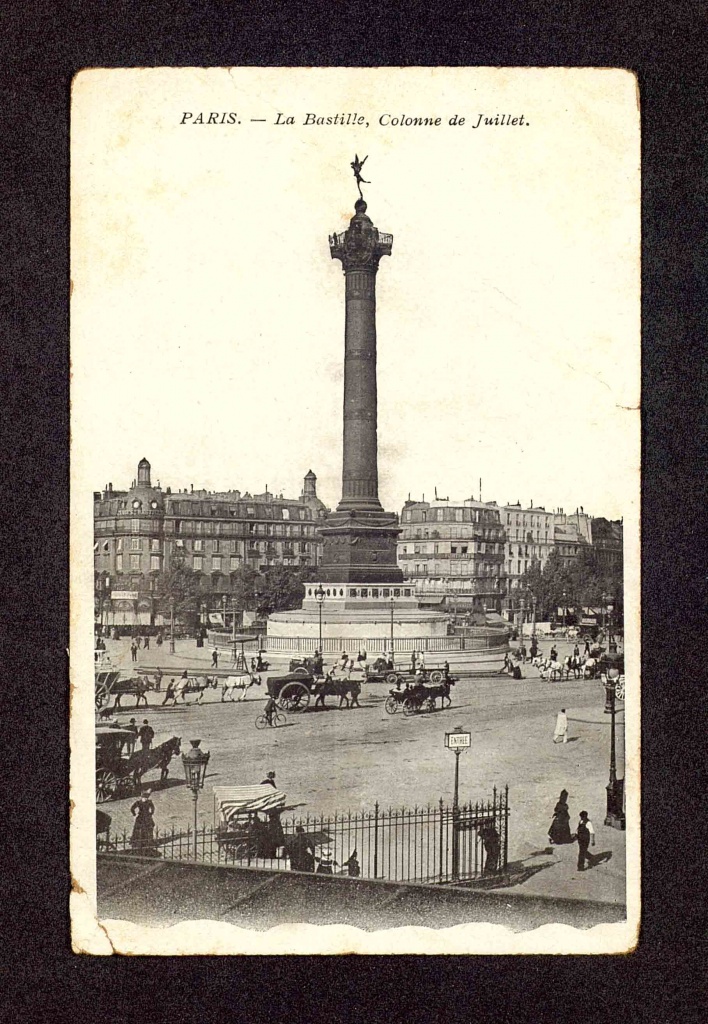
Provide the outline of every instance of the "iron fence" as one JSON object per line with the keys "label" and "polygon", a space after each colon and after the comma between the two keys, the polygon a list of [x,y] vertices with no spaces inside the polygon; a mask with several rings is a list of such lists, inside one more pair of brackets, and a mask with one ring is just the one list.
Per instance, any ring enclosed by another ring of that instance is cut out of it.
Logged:
{"label": "iron fence", "polygon": [[[491,800],[448,807],[441,799],[437,806],[382,809],[377,802],[373,810],[324,816],[281,817],[250,814],[226,826],[177,829],[156,832],[151,842],[134,842],[128,832],[103,834],[98,837],[98,851],[159,856],[169,859],[284,870],[298,869],[399,881],[442,883],[466,882],[505,873],[508,860],[509,803],[507,787],[499,793],[495,787]],[[300,855],[295,853],[299,841]]]}

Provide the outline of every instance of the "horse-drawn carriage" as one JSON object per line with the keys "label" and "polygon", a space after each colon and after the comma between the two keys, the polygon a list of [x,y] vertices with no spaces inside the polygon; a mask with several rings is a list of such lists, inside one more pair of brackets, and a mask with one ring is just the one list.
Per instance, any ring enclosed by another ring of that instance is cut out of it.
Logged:
{"label": "horse-drawn carriage", "polygon": [[324,697],[329,696],[336,696],[348,703],[350,695],[358,694],[360,690],[360,682],[334,678],[329,674],[323,678],[316,678],[310,674],[304,674],[296,671],[279,677],[269,677],[267,681],[267,689],[269,696],[275,699],[279,708],[285,711],[295,713],[304,712],[313,700],[324,706]]}
{"label": "horse-drawn carriage", "polygon": [[398,688],[390,690],[384,705],[385,711],[390,714],[394,714],[401,710],[407,716],[422,712],[430,712],[436,709],[436,700],[440,699],[442,708],[451,705],[450,689],[455,683],[455,679],[449,677],[441,683],[431,684],[421,681],[406,685],[403,689]]}
{"label": "horse-drawn carriage", "polygon": [[161,782],[167,778],[171,758],[180,752],[180,738],[174,737],[153,749],[134,751],[137,736],[134,731],[112,725],[97,725],[95,732],[96,754],[96,767],[95,790],[97,804],[139,792],[142,776],[148,771],[158,767],[161,772]]}
{"label": "horse-drawn carriage", "polygon": [[136,696],[136,708],[142,700],[147,707],[146,693],[154,687],[148,678],[140,675],[135,676],[123,677],[121,671],[113,669],[100,669],[95,672],[95,708],[99,712],[112,697],[114,701],[113,708],[119,708],[123,697],[129,695]]}
{"label": "horse-drawn carriage", "polygon": [[263,784],[250,786],[214,787],[214,802],[216,825],[216,836],[220,851],[227,859],[248,860],[259,858],[271,859],[285,855],[286,842],[281,823],[280,815],[286,810],[286,794]]}

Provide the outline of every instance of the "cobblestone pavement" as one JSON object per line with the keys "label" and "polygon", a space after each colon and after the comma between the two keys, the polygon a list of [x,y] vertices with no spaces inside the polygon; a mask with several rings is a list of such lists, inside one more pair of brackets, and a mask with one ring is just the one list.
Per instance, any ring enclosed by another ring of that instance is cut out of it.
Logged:
{"label": "cobblestone pavement", "polygon": [[[472,733],[472,748],[460,758],[460,801],[488,799],[494,786],[509,785],[511,882],[515,891],[619,902],[625,901],[625,833],[603,826],[609,759],[610,716],[604,713],[604,690],[598,680],[544,683],[529,664],[520,682],[501,675],[461,679],[453,689],[451,709],[409,717],[385,714],[383,705],[389,686],[364,683],[360,709],[338,710],[338,698],[328,698],[328,710],[289,715],[286,727],[258,732],[253,725],[264,704],[264,689],[252,688],[243,703],[220,703],[220,691],[209,690],[201,706],[160,708],[163,694],[149,693],[150,707],[133,710],[131,697],[116,719],[148,718],[156,733],[155,744],[174,735],[181,736],[185,751],[196,736],[211,754],[205,789],[199,801],[200,823],[213,823],[212,785],[258,784],[268,770],[276,770],[278,787],[287,793],[289,803],[303,803],[302,813],[322,814],[384,806],[419,806],[453,798],[454,756],[444,748],[444,733],[459,725]],[[588,810],[596,830],[596,866],[582,873],[576,872],[577,846],[550,847],[547,832],[560,789],[567,788],[573,829],[580,810]],[[156,773],[146,775],[145,786],[152,786],[158,828],[183,827],[190,821],[193,807],[179,759],[174,759],[167,784],[161,787]],[[172,659],[165,647],[139,653],[142,664],[185,667],[208,666],[210,651],[196,649],[193,641],[180,641]],[[117,830],[132,828],[129,798],[103,804]],[[128,640],[107,643],[113,664],[131,670]],[[563,706],[569,718],[569,742],[555,745],[552,740],[556,714]],[[617,715],[619,777],[624,774],[623,712]],[[573,645],[556,642],[561,658]],[[542,652],[550,648],[550,641],[541,641]]]}

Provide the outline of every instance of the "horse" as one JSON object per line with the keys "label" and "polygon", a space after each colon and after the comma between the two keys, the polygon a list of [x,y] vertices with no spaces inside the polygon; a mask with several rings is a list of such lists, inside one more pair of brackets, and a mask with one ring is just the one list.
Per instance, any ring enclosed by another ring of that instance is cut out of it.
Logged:
{"label": "horse", "polygon": [[140,676],[124,680],[119,680],[114,684],[112,692],[114,693],[115,699],[112,711],[118,710],[121,706],[122,697],[128,694],[135,695],[136,699],[135,707],[140,706],[141,700],[146,708],[149,705],[146,697],[147,692],[155,688],[147,677]]}
{"label": "horse", "polygon": [[599,659],[593,658],[587,658],[583,665],[583,679],[593,679],[596,677],[599,667]]}
{"label": "horse", "polygon": [[570,678],[571,671],[573,673],[575,680],[580,678],[583,663],[579,656],[575,655],[567,655],[563,662],[564,669],[566,673],[566,678]]}
{"label": "horse", "polygon": [[[228,696],[232,702],[241,702],[245,700],[247,692],[254,685],[260,686],[262,682],[260,675],[245,672],[237,675],[230,675],[223,680],[221,702],[225,702]],[[238,691],[238,697],[234,696]]]}
{"label": "horse", "polygon": [[136,789],[140,788],[142,776],[149,770],[159,767],[161,772],[160,781],[165,782],[169,772],[169,764],[172,757],[180,754],[181,738],[173,737],[155,748],[136,751],[128,760],[126,766],[126,774],[132,774]]}

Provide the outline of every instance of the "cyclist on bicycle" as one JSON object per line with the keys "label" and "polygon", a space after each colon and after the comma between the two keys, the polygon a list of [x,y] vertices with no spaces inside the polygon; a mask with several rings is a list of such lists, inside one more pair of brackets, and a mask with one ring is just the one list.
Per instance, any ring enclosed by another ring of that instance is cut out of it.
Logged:
{"label": "cyclist on bicycle", "polygon": [[277,710],[277,704],[275,699],[270,695],[266,704],[264,711],[264,715],[269,726],[273,726],[273,719],[274,715]]}

